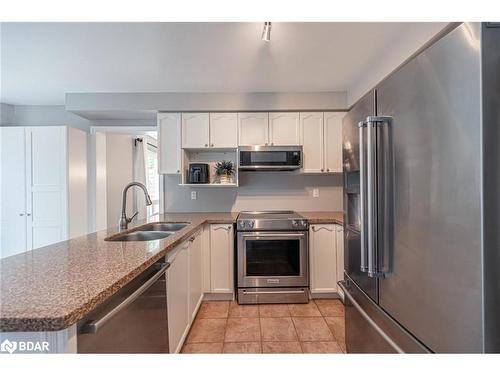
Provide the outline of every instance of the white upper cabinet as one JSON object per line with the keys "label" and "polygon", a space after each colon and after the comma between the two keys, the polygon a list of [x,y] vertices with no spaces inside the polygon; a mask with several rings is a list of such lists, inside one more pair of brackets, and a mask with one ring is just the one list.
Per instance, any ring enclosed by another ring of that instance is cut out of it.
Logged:
{"label": "white upper cabinet", "polygon": [[238,145],[238,118],[237,113],[210,113],[210,139],[209,146],[215,148],[236,148]]}
{"label": "white upper cabinet", "polygon": [[296,145],[300,145],[299,113],[289,112],[275,112],[273,113],[269,113],[269,136],[271,145],[279,146]]}
{"label": "white upper cabinet", "polygon": [[256,145],[267,145],[269,141],[268,113],[263,113],[259,112],[257,113],[238,113],[238,128],[239,140],[238,144],[243,146]]}
{"label": "white upper cabinet", "polygon": [[342,120],[345,114],[344,112],[324,112],[324,131],[325,153],[325,166],[326,172],[335,173],[341,173],[343,168],[342,161]]}
{"label": "white upper cabinet", "polygon": [[323,129],[323,112],[307,112],[305,113],[300,113],[300,132],[303,149],[303,172],[308,173],[322,173],[324,170],[323,163],[324,165],[324,152]]}
{"label": "white upper cabinet", "polygon": [[342,173],[342,122],[345,112],[306,112],[300,114],[300,134],[303,147],[304,158],[303,167],[303,173]]}
{"label": "white upper cabinet", "polygon": [[182,148],[204,148],[209,147],[209,113],[182,113]]}
{"label": "white upper cabinet", "polygon": [[159,146],[159,174],[181,174],[181,114],[177,113],[159,113],[157,117]]}

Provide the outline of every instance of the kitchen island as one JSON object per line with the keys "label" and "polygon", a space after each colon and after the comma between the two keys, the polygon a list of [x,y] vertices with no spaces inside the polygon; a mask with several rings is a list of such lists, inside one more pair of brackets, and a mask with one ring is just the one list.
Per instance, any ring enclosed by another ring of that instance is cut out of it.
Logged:
{"label": "kitchen island", "polygon": [[[90,311],[116,293],[121,288],[188,238],[206,224],[229,223],[235,222],[238,212],[228,213],[174,213],[155,216],[148,220],[136,221],[129,230],[150,222],[189,222],[187,226],[168,237],[158,240],[138,242],[114,242],[104,240],[118,233],[118,228],[112,228],[58,243],[1,260],[0,332],[39,332],[46,335],[50,331],[69,338],[73,335],[67,329],[74,329],[75,324]],[[312,223],[333,222],[341,224],[343,215],[338,212],[301,212]]]}

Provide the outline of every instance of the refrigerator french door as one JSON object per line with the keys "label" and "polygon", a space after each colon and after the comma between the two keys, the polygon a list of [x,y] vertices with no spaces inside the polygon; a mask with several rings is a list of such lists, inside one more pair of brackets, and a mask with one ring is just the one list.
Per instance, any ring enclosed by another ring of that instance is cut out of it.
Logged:
{"label": "refrigerator french door", "polygon": [[462,24],[431,45],[388,77],[350,111],[343,122],[345,209],[345,263],[347,300],[346,315],[346,342],[348,352],[479,352],[483,350],[482,308],[481,219],[481,124],[480,24]]}

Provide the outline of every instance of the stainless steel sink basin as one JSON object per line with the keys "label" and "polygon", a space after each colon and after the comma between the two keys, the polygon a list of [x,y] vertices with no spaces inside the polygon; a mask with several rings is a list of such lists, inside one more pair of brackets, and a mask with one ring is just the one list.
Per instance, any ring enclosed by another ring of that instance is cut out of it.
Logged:
{"label": "stainless steel sink basin", "polygon": [[165,238],[175,233],[171,231],[170,232],[164,231],[153,231],[149,230],[149,231],[138,230],[132,232],[120,234],[106,239],[108,241],[147,241],[156,240],[160,239]]}
{"label": "stainless steel sink basin", "polygon": [[144,231],[161,231],[174,232],[182,229],[188,225],[190,224],[185,222],[171,223],[163,223],[159,222],[157,223],[152,223],[144,225],[138,228],[139,230]]}
{"label": "stainless steel sink basin", "polygon": [[178,223],[152,223],[143,225],[129,232],[120,234],[114,235],[105,239],[107,241],[149,241],[161,239],[165,238],[171,235],[177,231],[182,229],[190,223],[180,222]]}

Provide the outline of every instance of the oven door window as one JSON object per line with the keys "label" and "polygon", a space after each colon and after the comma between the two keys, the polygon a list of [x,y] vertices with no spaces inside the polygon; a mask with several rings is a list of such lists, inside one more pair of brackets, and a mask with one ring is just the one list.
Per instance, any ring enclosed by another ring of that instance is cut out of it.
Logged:
{"label": "oven door window", "polygon": [[296,239],[279,239],[273,240],[253,239],[246,241],[246,276],[252,277],[265,276],[301,276],[300,244],[300,240]]}

